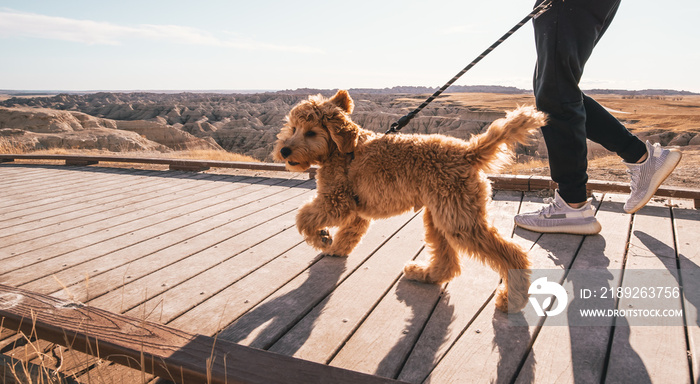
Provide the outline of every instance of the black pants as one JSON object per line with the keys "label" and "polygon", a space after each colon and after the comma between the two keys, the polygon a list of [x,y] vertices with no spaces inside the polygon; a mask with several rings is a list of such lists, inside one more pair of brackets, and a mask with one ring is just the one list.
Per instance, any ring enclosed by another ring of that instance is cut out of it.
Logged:
{"label": "black pants", "polygon": [[620,0],[555,0],[551,8],[533,21],[537,54],[537,64],[534,77],[534,92],[538,109],[549,114],[548,124],[541,128],[548,151],[551,178],[557,182],[560,196],[569,203],[586,201],[587,163],[587,138],[618,154],[625,162],[637,162],[646,152],[645,144],[632,134],[615,118],[594,100],[581,92],[579,84],[585,65],[595,46],[611,22],[620,4]]}

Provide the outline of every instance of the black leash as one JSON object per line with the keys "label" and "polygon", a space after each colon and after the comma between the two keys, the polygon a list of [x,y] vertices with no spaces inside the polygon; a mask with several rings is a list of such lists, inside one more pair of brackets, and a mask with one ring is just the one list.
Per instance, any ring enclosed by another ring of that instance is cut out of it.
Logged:
{"label": "black leash", "polygon": [[464,68],[432,95],[419,106],[415,109],[392,124],[386,134],[396,133],[405,126],[424,108],[441,94],[465,73],[469,70],[481,60],[531,19],[536,17],[548,10],[554,0],[545,0],[534,8],[532,12],[530,13],[511,29]]}

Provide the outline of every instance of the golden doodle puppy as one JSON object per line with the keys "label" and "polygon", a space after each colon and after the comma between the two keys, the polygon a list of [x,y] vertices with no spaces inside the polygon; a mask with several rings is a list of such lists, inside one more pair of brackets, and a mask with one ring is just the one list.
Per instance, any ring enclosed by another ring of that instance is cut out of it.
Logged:
{"label": "golden doodle puppy", "polygon": [[[545,124],[545,115],[531,107],[522,107],[493,122],[486,132],[465,141],[441,135],[378,134],[361,128],[349,118],[355,105],[348,93],[342,90],[329,99],[320,96],[312,96],[296,105],[287,116],[287,122],[279,134],[273,154],[276,161],[284,162],[289,171],[303,171],[317,164],[317,196],[298,210],[296,221],[298,229],[308,243],[328,255],[346,256],[352,251],[369,228],[371,219],[385,218],[424,207],[425,242],[431,247],[431,259],[426,263],[410,262],[403,267],[406,278],[431,283],[443,283],[460,274],[460,253],[469,254],[488,265],[500,274],[504,283],[497,296],[496,306],[503,311],[520,311],[526,303],[530,272],[528,256],[520,247],[503,237],[487,221],[487,205],[491,196],[491,185],[484,172],[496,170],[509,161],[514,143],[525,143],[532,131]],[[332,239],[328,227],[339,227]],[[509,270],[521,270],[509,277]]]}

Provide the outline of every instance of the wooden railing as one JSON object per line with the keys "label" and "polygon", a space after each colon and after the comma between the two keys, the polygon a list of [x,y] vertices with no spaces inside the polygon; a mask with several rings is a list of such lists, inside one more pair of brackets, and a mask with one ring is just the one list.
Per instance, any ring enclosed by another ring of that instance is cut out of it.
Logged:
{"label": "wooden railing", "polygon": [[68,302],[49,296],[0,284],[0,323],[4,328],[17,331],[91,355],[180,383],[216,383],[287,384],[326,383],[351,384],[361,383],[372,384],[402,383],[397,381],[248,347],[231,342],[202,335],[191,334],[160,324],[133,318],[73,302]]}
{"label": "wooden railing", "polygon": [[[203,171],[212,168],[226,168],[273,171],[286,171],[283,164],[256,162],[242,162],[180,159],[107,156],[61,155],[27,154],[0,154],[0,162],[12,162],[16,160],[48,160],[65,161],[66,165],[82,166],[99,164],[100,162],[154,164],[167,165],[170,170],[193,171]],[[534,191],[550,189],[556,189],[556,184],[549,177],[522,175],[490,175],[494,189],[525,191]],[[700,209],[700,190],[680,187],[661,186],[656,192],[655,196],[677,198],[693,200],[695,209]],[[629,193],[630,189],[627,183],[594,180],[589,180],[587,185],[588,191],[623,193]],[[310,178],[314,178],[318,168],[312,167],[306,171]]]}
{"label": "wooden railing", "polygon": [[[46,160],[65,161],[66,165],[80,166],[95,165],[101,162],[122,163],[130,163],[164,165],[168,166],[170,170],[193,171],[203,171],[213,168],[228,168],[258,170],[277,171],[286,171],[284,164],[267,163],[202,160],[186,159],[160,158],[136,157],[106,156],[76,155],[30,154],[0,154],[0,163],[5,162],[12,162],[15,160]],[[317,169],[313,167],[306,171],[313,178]]]}

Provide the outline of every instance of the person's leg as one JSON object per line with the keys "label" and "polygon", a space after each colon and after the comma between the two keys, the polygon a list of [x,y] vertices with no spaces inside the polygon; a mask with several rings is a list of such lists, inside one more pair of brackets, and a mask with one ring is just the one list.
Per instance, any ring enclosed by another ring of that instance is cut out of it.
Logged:
{"label": "person's leg", "polygon": [[549,10],[534,20],[536,46],[538,55],[537,64],[534,80],[534,88],[537,108],[549,115],[549,122],[542,130],[547,147],[552,179],[558,183],[560,196],[568,203],[578,203],[586,201],[587,163],[586,130],[587,114],[583,95],[578,85],[586,62],[596,44],[609,25],[619,5],[619,0],[603,1],[577,0],[567,0],[563,2],[557,0]]}
{"label": "person's leg", "polygon": [[641,159],[647,152],[645,144],[638,138],[626,129],[626,127],[621,123],[604,108],[589,96],[583,95],[583,101],[586,114],[586,129],[587,137],[592,141],[600,144],[608,150],[615,153],[619,156],[627,163],[635,163]]}
{"label": "person's leg", "polygon": [[559,186],[554,198],[546,200],[547,205],[537,212],[523,213],[515,216],[515,222],[518,226],[538,232],[558,232],[582,234],[596,234],[601,228],[595,217],[591,204],[587,200],[586,188],[587,178],[587,113],[583,94],[578,86],[585,65],[596,44],[609,25],[619,5],[619,0],[594,1],[586,0],[554,1],[551,8],[533,21],[537,54],[537,64],[533,84],[538,109],[548,114],[548,123],[542,129],[548,152],[551,177]]}

